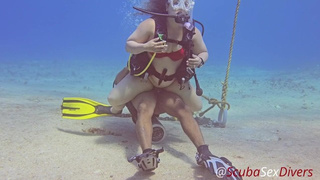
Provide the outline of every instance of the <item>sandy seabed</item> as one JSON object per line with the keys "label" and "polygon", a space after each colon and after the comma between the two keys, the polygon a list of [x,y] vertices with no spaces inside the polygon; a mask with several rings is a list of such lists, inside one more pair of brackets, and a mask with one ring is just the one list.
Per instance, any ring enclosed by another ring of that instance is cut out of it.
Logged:
{"label": "sandy seabed", "polygon": [[[116,180],[131,179],[169,179],[218,179],[204,168],[196,165],[195,158],[196,149],[184,133],[178,121],[161,121],[167,130],[167,138],[160,144],[156,144],[154,148],[164,147],[165,152],[160,155],[161,161],[158,168],[152,172],[141,172],[134,163],[128,163],[127,158],[141,153],[135,134],[134,125],[130,118],[102,117],[83,121],[62,119],[60,109],[61,102],[63,97],[85,97],[107,104],[106,97],[111,88],[112,81],[120,67],[94,62],[84,62],[80,63],[52,61],[48,62],[38,61],[26,62],[2,62],[0,69],[0,172],[0,179],[50,179],[54,180],[67,179],[112,179]],[[227,157],[239,170],[261,169],[273,171],[270,177],[244,177],[244,179],[320,179],[320,159],[319,155],[320,141],[320,66],[309,68],[303,68],[290,71],[269,71],[246,67],[234,67],[230,73],[228,98],[231,108],[228,112],[228,120],[226,129],[200,126],[206,141],[214,155]],[[197,72],[205,95],[219,99],[221,95],[221,83],[224,79],[225,70],[214,67],[206,66]],[[311,173],[306,172],[305,177],[299,178],[297,174],[281,177],[274,176],[274,171],[283,168],[294,170],[312,170],[312,177],[307,177]],[[208,112],[205,116],[213,119],[217,118],[218,110],[214,109]],[[91,128],[102,130],[97,133],[92,133]],[[210,106],[203,99],[204,109]]]}

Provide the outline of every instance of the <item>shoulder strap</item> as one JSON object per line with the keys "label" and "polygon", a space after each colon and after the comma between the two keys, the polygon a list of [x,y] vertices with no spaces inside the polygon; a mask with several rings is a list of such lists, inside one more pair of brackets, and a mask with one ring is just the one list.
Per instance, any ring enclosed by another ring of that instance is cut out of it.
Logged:
{"label": "shoulder strap", "polygon": [[[190,46],[191,43],[193,47],[192,39],[195,33],[195,25],[194,28],[191,30],[189,30],[185,28],[184,29],[182,41],[179,42],[179,44],[186,48],[189,48],[184,46]],[[193,25],[195,24],[193,20]]]}
{"label": "shoulder strap", "polygon": [[161,35],[162,39],[166,39],[167,31],[166,25],[165,23],[165,19],[163,17],[159,17],[155,16],[151,18],[154,19],[155,23],[155,29],[154,38],[159,37],[160,37]]}

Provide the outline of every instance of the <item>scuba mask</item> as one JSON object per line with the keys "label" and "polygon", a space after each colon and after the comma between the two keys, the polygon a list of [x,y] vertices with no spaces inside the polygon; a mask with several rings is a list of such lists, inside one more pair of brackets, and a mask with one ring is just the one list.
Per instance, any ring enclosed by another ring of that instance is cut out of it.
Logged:
{"label": "scuba mask", "polygon": [[193,19],[193,8],[195,3],[194,0],[168,0],[168,5],[172,7],[175,11],[178,10],[183,10],[174,15],[170,14],[165,14],[153,12],[146,10],[140,8],[134,7],[133,8],[144,13],[145,13],[157,16],[168,17],[174,18],[176,22],[184,25],[184,27],[190,31],[194,28]]}
{"label": "scuba mask", "polygon": [[191,10],[192,12],[195,3],[194,0],[168,0],[168,2],[170,5],[174,10],[178,10],[180,9],[186,12],[189,12],[189,14]]}
{"label": "scuba mask", "polygon": [[176,19],[175,19],[177,23],[180,23],[184,25],[185,27],[186,28],[191,31],[194,28],[193,23],[193,8],[195,3],[194,0],[168,0],[168,4],[176,11],[178,10],[182,10],[182,12],[178,12]]}

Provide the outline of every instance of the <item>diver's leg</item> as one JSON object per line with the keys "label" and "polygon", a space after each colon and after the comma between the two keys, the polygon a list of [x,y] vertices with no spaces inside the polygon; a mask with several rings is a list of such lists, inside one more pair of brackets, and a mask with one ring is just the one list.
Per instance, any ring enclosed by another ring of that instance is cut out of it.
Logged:
{"label": "diver's leg", "polygon": [[112,107],[111,110],[112,113],[117,113],[121,111],[124,107],[126,103],[133,99],[134,97],[142,92],[151,90],[154,86],[147,80],[127,74],[118,84],[114,86],[114,87],[111,91],[108,97],[108,101]]}
{"label": "diver's leg", "polygon": [[159,154],[165,150],[163,148],[159,149],[152,149],[152,135],[153,131],[152,122],[152,116],[154,112],[154,109],[156,105],[156,98],[152,90],[148,92],[144,92],[135,97],[130,103],[137,109],[136,127],[136,131],[139,142],[142,149],[142,154],[134,156],[128,159],[129,162],[136,160],[138,164],[138,167],[145,171],[151,171],[157,168],[160,161]]}
{"label": "diver's leg", "polygon": [[132,101],[132,102],[134,106],[137,110],[137,119],[135,127],[136,127],[136,131],[139,142],[143,152],[152,148],[152,136],[153,130],[151,117],[153,115],[156,104],[156,98],[152,90],[147,92],[144,92],[135,97]]}
{"label": "diver's leg", "polygon": [[117,74],[113,83],[113,86],[117,85],[125,76],[129,74],[129,71],[127,67],[125,67]]}
{"label": "diver's leg", "polygon": [[223,157],[218,157],[214,155],[210,152],[209,147],[205,143],[201,132],[199,126],[193,117],[192,112],[188,106],[183,102],[181,98],[174,94],[169,92],[162,92],[158,94],[157,101],[156,109],[160,108],[166,111],[169,115],[177,117],[180,121],[183,129],[193,143],[197,147],[196,160],[198,165],[203,165],[212,173],[216,175],[220,175],[218,170],[222,168],[225,170],[229,170],[225,174],[221,174],[221,178],[229,180],[242,180],[242,179],[237,170],[227,158]]}
{"label": "diver's leg", "polygon": [[194,87],[193,88],[189,81],[183,84],[183,88],[181,90],[180,85],[176,80],[171,84],[171,85],[165,88],[164,89],[170,92],[172,92],[176,94],[181,97],[185,104],[189,106],[190,107],[192,112],[199,111],[201,110],[202,106],[201,98],[200,97],[196,95],[196,91]]}
{"label": "diver's leg", "polygon": [[170,115],[178,118],[184,131],[196,147],[198,147],[205,144],[204,139],[198,124],[194,118],[193,119],[193,114],[190,108],[184,103],[180,97],[173,93],[164,91],[162,91],[158,93],[157,102],[157,110],[162,110],[166,112],[166,113]]}

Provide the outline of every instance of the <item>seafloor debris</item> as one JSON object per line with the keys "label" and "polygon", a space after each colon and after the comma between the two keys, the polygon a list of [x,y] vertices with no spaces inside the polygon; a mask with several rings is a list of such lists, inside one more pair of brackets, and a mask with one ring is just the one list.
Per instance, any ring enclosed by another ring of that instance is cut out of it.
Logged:
{"label": "seafloor debris", "polygon": [[88,129],[82,129],[83,132],[92,134],[101,135],[109,135],[118,136],[122,136],[122,134],[120,133],[113,132],[109,130],[98,128],[90,128]]}
{"label": "seafloor debris", "polygon": [[199,125],[200,125],[207,128],[213,128],[211,127],[220,128],[224,128],[226,126],[226,122],[219,121],[215,120],[213,120],[204,116],[202,117],[197,117],[199,116],[195,117],[195,119]]}
{"label": "seafloor debris", "polygon": [[204,116],[205,117],[196,117],[195,119],[199,125],[205,125],[212,124],[212,120],[211,119]]}

